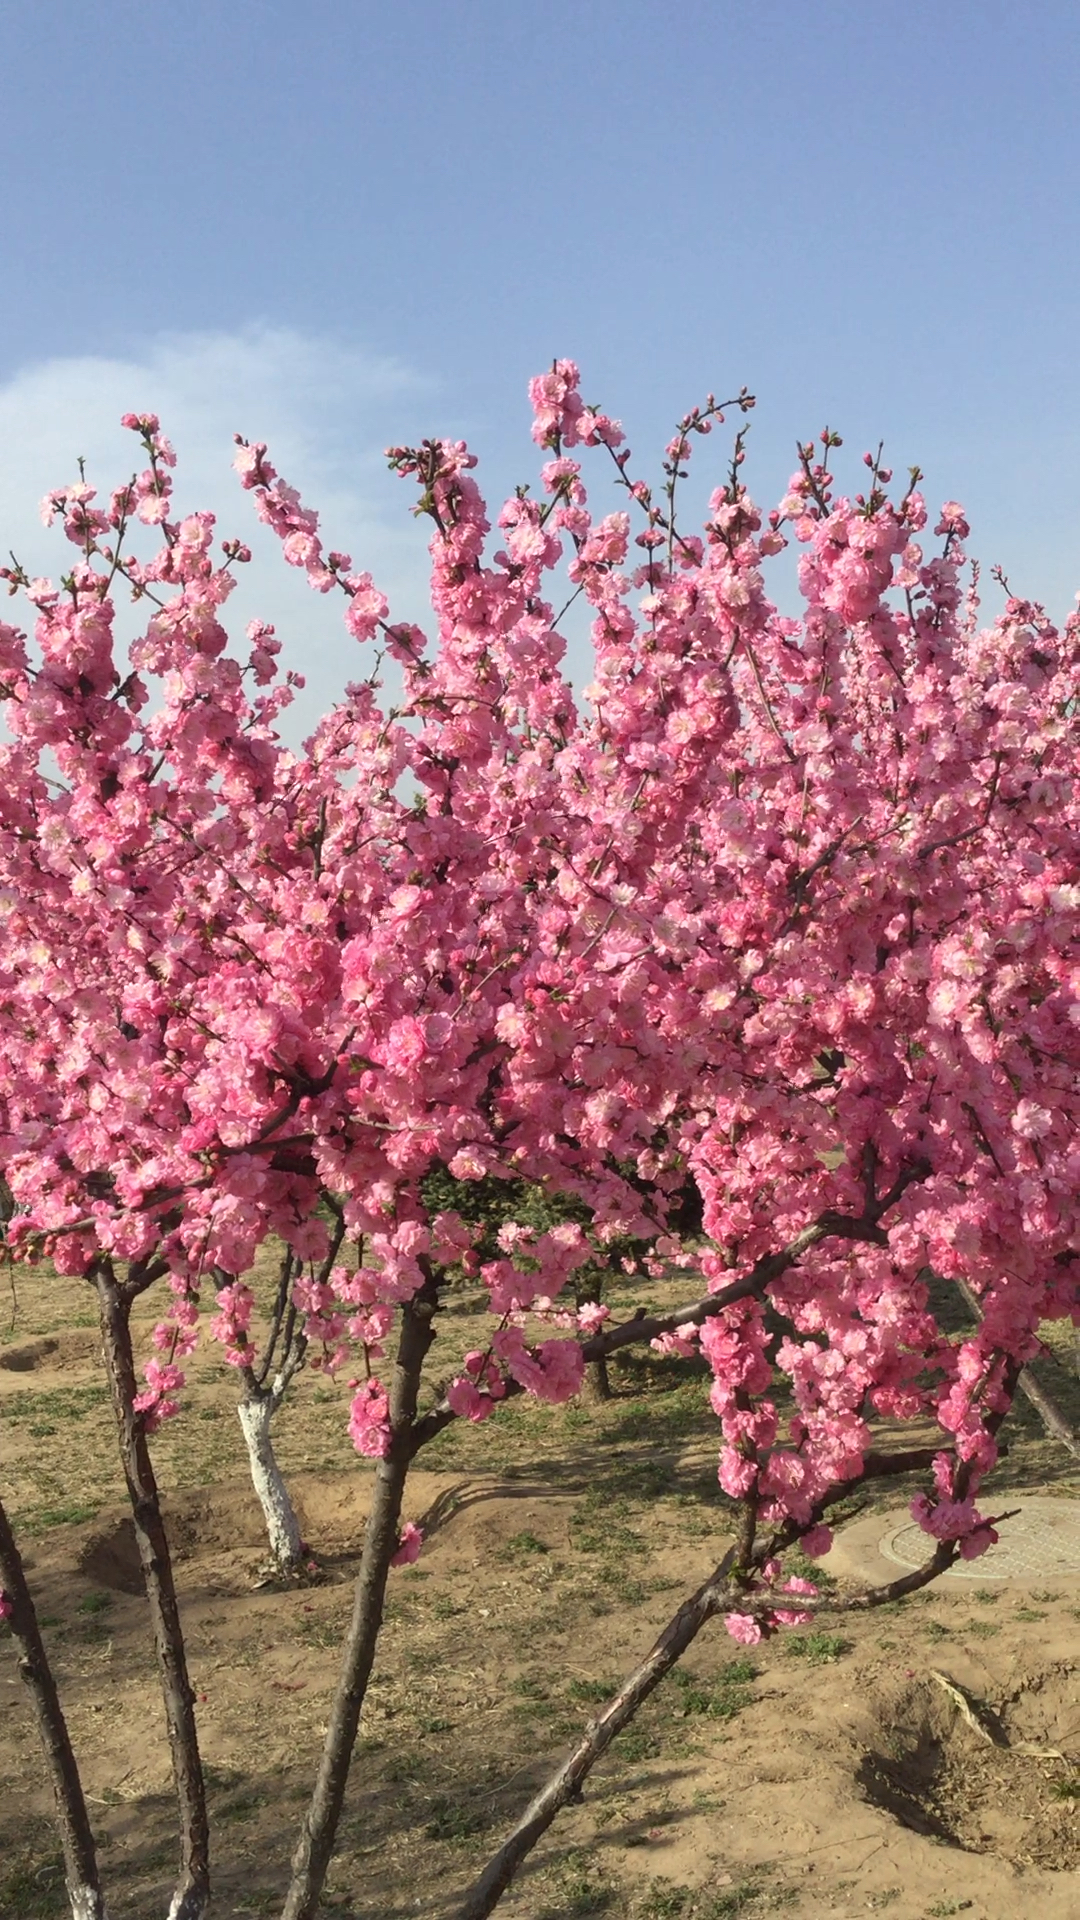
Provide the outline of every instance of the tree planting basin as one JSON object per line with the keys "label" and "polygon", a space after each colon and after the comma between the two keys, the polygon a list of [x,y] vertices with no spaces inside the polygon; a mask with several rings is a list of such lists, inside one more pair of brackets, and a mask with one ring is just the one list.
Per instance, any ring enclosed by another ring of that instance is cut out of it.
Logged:
{"label": "tree planting basin", "polygon": [[[1000,1522],[998,1542],[972,1561],[960,1560],[934,1584],[957,1590],[999,1582],[1017,1588],[1051,1586],[1080,1587],[1080,1498],[1045,1495],[1004,1495],[980,1499],[980,1510],[988,1517],[1007,1513],[1013,1516]],[[883,1585],[922,1565],[929,1557],[935,1543],[913,1519],[908,1509],[900,1508],[858,1520],[837,1533],[832,1550],[820,1564],[830,1572],[874,1586]]]}

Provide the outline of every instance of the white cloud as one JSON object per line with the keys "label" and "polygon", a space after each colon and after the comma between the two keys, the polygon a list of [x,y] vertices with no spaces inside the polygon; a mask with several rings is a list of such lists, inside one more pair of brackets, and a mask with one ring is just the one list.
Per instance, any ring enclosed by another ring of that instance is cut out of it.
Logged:
{"label": "white cloud", "polygon": [[124,411],[155,411],[177,451],[176,496],[179,510],[212,509],[222,537],[240,536],[252,546],[254,558],[226,609],[227,625],[237,637],[254,614],[274,621],[282,641],[282,662],[306,674],[308,686],[286,718],[288,736],[298,739],[363,667],[361,654],[341,625],[342,597],[314,595],[301,575],[285,566],[276,540],[261,527],[231,468],[234,432],[267,443],[275,466],[319,512],[327,545],[351,552],[355,565],[369,569],[390,598],[394,616],[425,622],[429,616],[423,534],[411,517],[412,491],[386,471],[384,446],[428,433],[440,404],[433,384],[399,362],[376,358],[337,340],[255,325],[236,333],[164,335],[130,357],[65,357],[25,366],[0,388],[0,552],[14,551],[31,574],[57,575],[68,567],[73,552],[59,529],[44,529],[37,510],[44,494],[77,478],[77,457],[85,457],[88,478],[103,496],[130,474],[138,459],[138,442],[118,424]]}

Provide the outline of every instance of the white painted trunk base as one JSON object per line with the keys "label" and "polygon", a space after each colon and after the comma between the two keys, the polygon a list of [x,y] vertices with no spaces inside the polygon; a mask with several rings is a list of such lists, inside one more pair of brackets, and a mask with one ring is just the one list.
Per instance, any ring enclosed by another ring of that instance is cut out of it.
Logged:
{"label": "white painted trunk base", "polygon": [[272,1557],[276,1565],[284,1569],[296,1568],[302,1560],[303,1544],[299,1526],[288,1491],[276,1462],[270,1432],[274,1408],[272,1396],[242,1400],[238,1407],[238,1414],[248,1452],[252,1482],[264,1515]]}
{"label": "white painted trunk base", "polygon": [[169,1909],[168,1920],[202,1920],[209,1910],[209,1897],[200,1890],[190,1887],[177,1890]]}
{"label": "white painted trunk base", "polygon": [[81,1883],[73,1885],[69,1882],[67,1887],[71,1908],[72,1920],[109,1920],[102,1895],[91,1887]]}

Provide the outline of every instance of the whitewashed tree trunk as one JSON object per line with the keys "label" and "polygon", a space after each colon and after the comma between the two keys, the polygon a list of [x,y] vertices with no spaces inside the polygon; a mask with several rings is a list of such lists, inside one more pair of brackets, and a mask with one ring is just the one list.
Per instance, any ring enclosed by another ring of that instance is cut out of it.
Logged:
{"label": "whitewashed tree trunk", "polygon": [[303,1561],[303,1543],[299,1523],[274,1453],[271,1436],[271,1423],[279,1401],[276,1389],[247,1395],[239,1402],[238,1413],[248,1453],[252,1482],[263,1513],[274,1565],[282,1572],[295,1572]]}
{"label": "whitewashed tree trunk", "polygon": [[192,1886],[185,1886],[177,1890],[170,1905],[168,1916],[168,1920],[203,1920],[209,1912],[209,1895],[205,1889]]}
{"label": "whitewashed tree trunk", "polygon": [[[237,1411],[246,1444],[253,1486],[264,1516],[273,1565],[280,1573],[298,1574],[305,1558],[304,1544],[291,1498],[277,1463],[271,1437],[271,1424],[293,1378],[304,1365],[308,1343],[303,1318],[292,1300],[292,1284],[302,1270],[302,1261],[286,1246],[265,1342],[260,1353],[249,1347],[240,1370],[243,1390]],[[332,1196],[325,1195],[326,1204],[333,1219],[327,1250],[316,1277],[321,1285],[327,1282],[345,1235],[344,1211]],[[237,1277],[218,1269],[223,1284],[228,1284]],[[249,1346],[244,1335],[240,1346]]]}
{"label": "whitewashed tree trunk", "polygon": [[90,1886],[69,1884],[67,1889],[71,1907],[72,1920],[109,1920],[101,1891]]}

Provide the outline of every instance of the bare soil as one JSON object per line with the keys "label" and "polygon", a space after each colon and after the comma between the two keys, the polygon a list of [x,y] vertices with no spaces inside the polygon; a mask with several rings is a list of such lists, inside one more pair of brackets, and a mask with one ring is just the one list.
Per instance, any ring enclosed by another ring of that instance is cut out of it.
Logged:
{"label": "bare soil", "polygon": [[[900,1920],[965,1913],[973,1920],[1075,1920],[1080,1910],[1080,1592],[987,1585],[930,1592],[868,1617],[834,1615],[744,1655],[717,1626],[706,1631],[591,1778],[583,1803],[562,1815],[498,1910],[524,1920],[607,1914],[614,1920],[704,1920],[783,1913],[799,1920],[887,1911]],[[461,1892],[578,1729],[724,1550],[730,1511],[715,1482],[715,1441],[703,1379],[679,1365],[631,1355],[612,1368],[612,1401],[558,1410],[515,1401],[480,1429],[449,1433],[428,1449],[410,1481],[407,1509],[427,1533],[419,1565],[393,1573],[386,1620],[325,1909],[358,1920],[452,1919]],[[371,1481],[343,1435],[347,1387],[305,1372],[275,1435],[320,1571],[312,1585],[285,1592],[266,1582],[260,1514],[246,1478],[232,1377],[210,1349],[195,1356],[183,1414],[154,1441],[173,1542],[214,1816],[216,1916],[278,1913],[290,1852],[322,1739]],[[78,1282],[25,1274],[0,1361],[0,1473],[67,1708],[117,1920],[163,1914],[174,1861],[173,1810],[153,1655],[89,1299]],[[0,1643],[0,1916],[25,1920],[66,1911],[47,1788],[10,1638]],[[1080,1493],[1073,1463],[1019,1410],[992,1490]],[[432,1395],[479,1327],[466,1295],[436,1347]],[[1005,1745],[980,1739],[929,1675],[936,1668],[985,1705]],[[626,1286],[625,1305],[661,1301],[671,1290]],[[1053,1388],[1078,1413],[1064,1355]],[[883,1503],[900,1505],[908,1490],[893,1481]]]}

